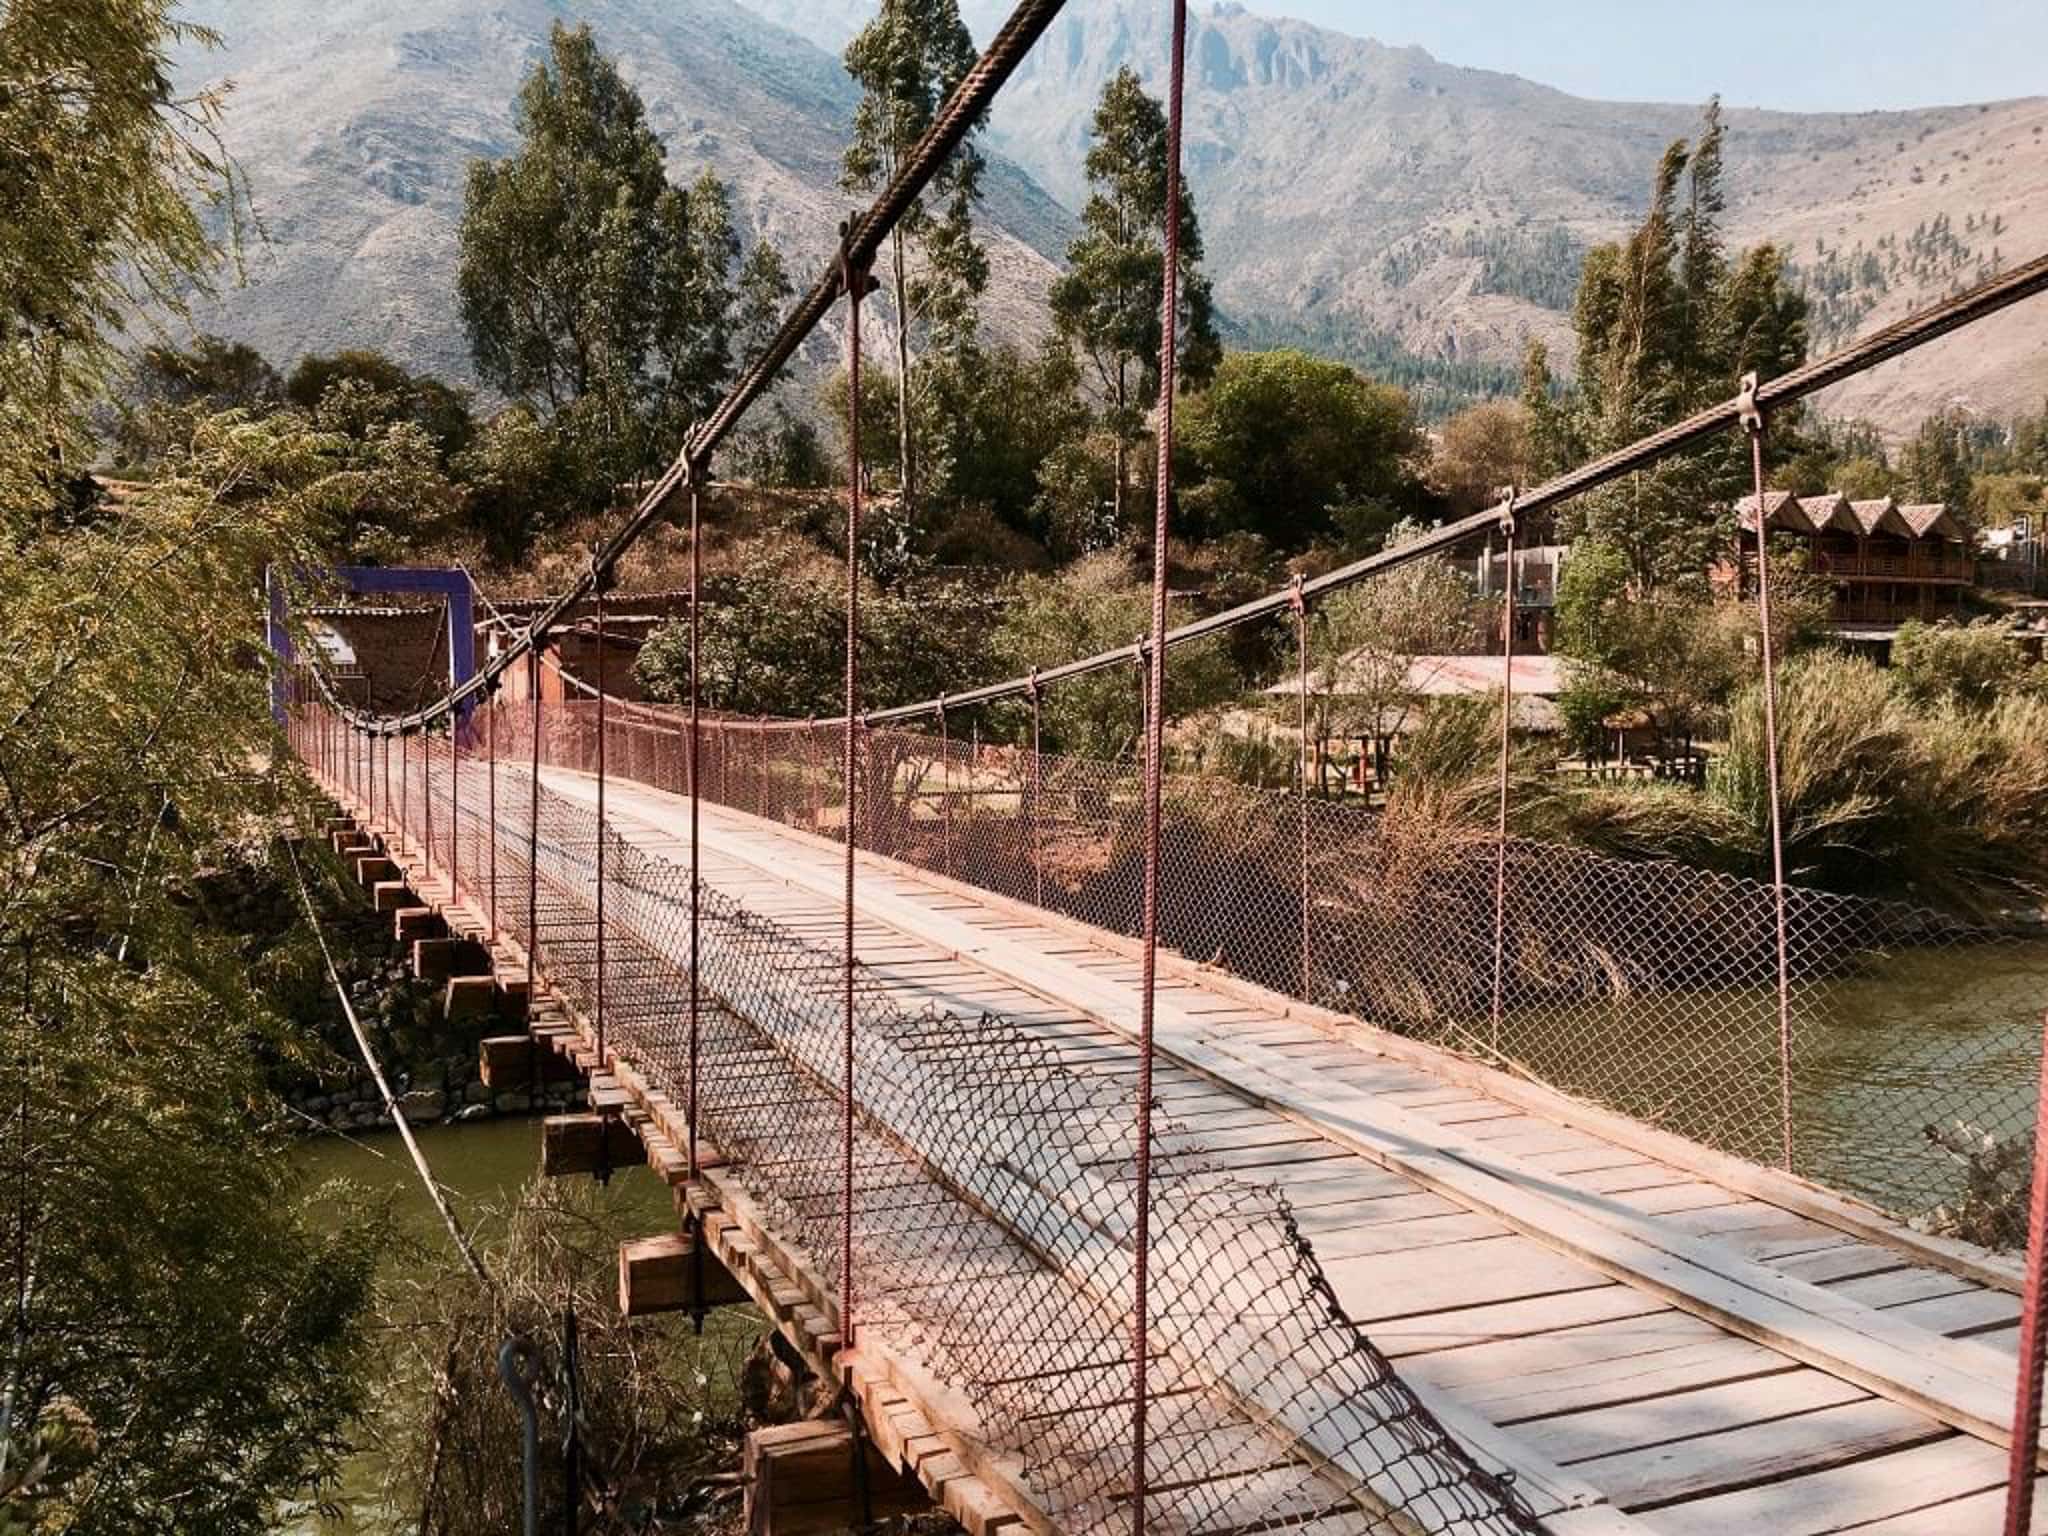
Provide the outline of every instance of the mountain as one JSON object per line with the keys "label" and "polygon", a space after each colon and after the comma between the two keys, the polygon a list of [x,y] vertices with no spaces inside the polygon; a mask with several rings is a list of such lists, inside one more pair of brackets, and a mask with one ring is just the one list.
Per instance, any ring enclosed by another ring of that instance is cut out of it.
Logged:
{"label": "mountain", "polygon": [[[202,324],[252,342],[283,367],[306,352],[371,345],[448,378],[468,378],[469,359],[455,300],[457,233],[468,161],[513,150],[512,102],[524,75],[542,55],[553,19],[585,20],[639,92],[668,153],[670,179],[687,182],[707,163],[731,186],[743,239],[765,234],[780,243],[798,283],[808,283],[831,256],[839,221],[867,200],[837,190],[837,169],[858,95],[832,55],[728,0],[595,0],[571,7],[548,0],[331,0],[313,8],[262,0],[187,0],[181,13],[222,33],[224,48],[180,59],[182,81],[232,79],[225,143],[241,167],[265,236],[247,251],[247,280],[199,316]],[[994,279],[985,313],[998,332],[1023,335],[1043,328],[1042,296],[1073,227],[1072,217],[1011,163],[996,157],[985,185]]]}
{"label": "mountain", "polygon": [[[184,13],[223,32],[225,51],[185,59],[184,82],[233,77],[227,133],[269,237],[249,252],[250,283],[202,318],[288,364],[303,351],[373,344],[452,378],[467,376],[467,350],[454,303],[455,237],[467,161],[512,148],[511,100],[556,17],[586,20],[641,92],[680,181],[710,163],[732,186],[743,229],[773,235],[806,282],[828,258],[838,221],[860,201],[836,189],[837,162],[857,98],[836,57],[877,0],[330,0],[317,8],[267,0],[188,0]],[[1187,155],[1221,307],[1240,340],[1303,343],[1441,385],[1503,380],[1532,334],[1570,363],[1569,305],[1582,249],[1639,219],[1664,144],[1696,130],[1697,106],[1588,101],[1507,75],[1455,67],[1426,54],[1224,5],[1196,5],[1192,24]],[[1780,240],[1812,287],[1820,346],[1877,326],[2048,244],[2048,99],[1905,112],[1846,114],[1730,110],[1727,174],[1731,241]],[[1044,327],[1043,293],[1074,227],[1089,120],[1103,81],[1128,63],[1156,86],[1166,54],[1166,7],[1153,0],[1072,0],[996,106],[987,215],[996,269],[985,311],[998,334],[1025,338]],[[2048,390],[2048,304],[2036,303],[1838,390],[1830,406],[1902,431],[1955,398],[1996,416],[2037,407]],[[964,0],[969,23],[985,41],[1010,8],[1001,0]]]}
{"label": "mountain", "polygon": [[[1438,364],[1514,365],[1529,335],[1545,338],[1557,363],[1570,363],[1570,299],[1584,246],[1620,235],[1642,216],[1656,159],[1671,140],[1697,131],[1698,106],[1584,100],[1505,74],[1455,67],[1427,54],[1220,4],[1195,6],[1190,28],[1187,160],[1221,307],[1243,334],[1383,359],[1389,344]],[[2048,248],[2048,98],[1927,110],[1846,114],[1731,109],[1727,114],[1728,237],[1737,245],[1776,240],[1794,257],[1816,304],[1817,349],[1891,321],[1992,270]],[[1089,116],[1104,81],[1128,63],[1158,91],[1168,50],[1168,7],[1153,0],[1072,0],[996,106],[991,142],[1070,208],[1080,207]],[[1955,399],[1996,415],[2037,408],[2048,391],[2048,304],[2036,303],[1837,390],[1828,406],[1901,430]],[[833,49],[875,8],[875,0],[747,0]],[[964,0],[969,24],[984,41],[1010,9],[1001,0]]]}

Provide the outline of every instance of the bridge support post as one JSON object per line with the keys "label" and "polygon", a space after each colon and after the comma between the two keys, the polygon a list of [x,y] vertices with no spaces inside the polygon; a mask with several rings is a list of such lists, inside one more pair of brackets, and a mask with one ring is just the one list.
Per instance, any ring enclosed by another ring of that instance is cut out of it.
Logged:
{"label": "bridge support post", "polygon": [[[853,1463],[854,1441],[850,1427],[841,1420],[814,1420],[756,1430],[747,1435],[743,1455],[746,1536],[795,1536],[859,1528],[863,1514]],[[912,1513],[928,1507],[929,1501],[919,1484],[893,1467],[871,1441],[862,1441],[870,1518]]]}

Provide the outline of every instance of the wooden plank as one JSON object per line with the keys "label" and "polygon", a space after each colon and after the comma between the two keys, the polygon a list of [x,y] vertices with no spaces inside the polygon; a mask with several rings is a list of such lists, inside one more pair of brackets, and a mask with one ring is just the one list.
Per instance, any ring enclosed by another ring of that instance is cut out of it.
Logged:
{"label": "wooden plank", "polygon": [[[1659,1509],[1655,1519],[1660,1536],[1731,1536],[1753,1532],[1762,1536],[1819,1536],[1943,1506],[1958,1498],[2003,1484],[2006,1458],[1994,1448],[1963,1434],[1943,1440],[1842,1466]],[[1919,1526],[1908,1522],[1899,1528],[1939,1536],[1947,1527],[1924,1520]]]}
{"label": "wooden plank", "polygon": [[717,1306],[749,1302],[753,1298],[716,1257],[706,1251],[688,1234],[675,1232],[624,1242],[619,1247],[619,1309],[627,1317],[706,1309]]}
{"label": "wooden plank", "polygon": [[[1864,1390],[1812,1369],[1795,1368],[1686,1390],[1655,1392],[1633,1401],[1548,1417],[1518,1426],[1520,1435],[1564,1465],[1710,1436],[1870,1399]],[[1643,1381],[1683,1380],[1682,1369]],[[1933,1437],[1947,1432],[1929,1420],[1919,1419]],[[1632,1502],[1613,1486],[1601,1483],[1618,1502]]]}
{"label": "wooden plank", "polygon": [[1870,1398],[1767,1422],[1748,1424],[1717,1433],[1580,1461],[1575,1468],[1609,1493],[1616,1504],[1627,1509],[1705,1496],[1727,1487],[1775,1480],[1863,1459],[1877,1452],[1937,1442],[1951,1433],[1927,1417],[1882,1399]]}

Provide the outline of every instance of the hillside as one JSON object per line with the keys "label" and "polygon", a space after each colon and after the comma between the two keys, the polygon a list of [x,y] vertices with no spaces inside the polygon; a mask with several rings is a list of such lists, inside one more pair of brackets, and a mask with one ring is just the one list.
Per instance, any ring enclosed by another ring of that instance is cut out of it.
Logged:
{"label": "hillside", "polygon": [[[1195,7],[1188,156],[1222,309],[1239,340],[1292,341],[1366,361],[1417,359],[1501,378],[1534,334],[1569,364],[1569,299],[1584,245],[1619,234],[1640,213],[1653,163],[1667,141],[1694,131],[1697,106],[1599,102],[1230,5]],[[259,0],[193,0],[189,13],[226,33],[228,48],[191,66],[192,77],[237,79],[228,132],[270,236],[250,257],[252,285],[205,319],[287,363],[304,351],[371,343],[455,378],[468,367],[454,301],[455,229],[466,161],[511,147],[510,100],[561,6],[549,0],[341,0],[308,12]],[[1782,240],[1814,286],[1822,343],[1886,322],[2005,262],[2048,247],[2048,99],[1853,115],[1731,110],[1727,177],[1732,238]],[[773,234],[807,278],[828,254],[832,228],[856,200],[835,190],[836,165],[855,98],[835,54],[876,0],[598,0],[576,7],[641,90],[681,180],[708,162],[733,185],[744,226]],[[1042,295],[1085,192],[1080,165],[1100,83],[1126,62],[1155,77],[1165,54],[1165,8],[1142,0],[1073,0],[996,109],[988,207],[997,269],[986,311],[998,334],[1027,337],[1043,326]],[[1832,405],[1901,430],[1955,398],[1995,415],[2037,406],[2048,390],[2048,305],[2039,305],[1845,388]],[[970,23],[986,38],[1008,7],[999,0],[966,0]]]}
{"label": "hillside", "polygon": [[[1388,338],[1426,359],[1513,364],[1531,333],[1569,362],[1569,301],[1582,247],[1617,235],[1641,214],[1654,161],[1668,141],[1694,132],[1698,106],[1588,101],[1505,74],[1455,67],[1414,48],[1397,48],[1224,4],[1196,5],[1190,44],[1189,177],[1199,199],[1220,304],[1245,330],[1367,356]],[[1782,241],[1821,293],[1819,343],[1886,323],[1987,271],[1995,253],[2009,263],[2048,248],[2048,99],[1893,113],[1831,114],[1730,110],[1727,176],[1731,239]],[[1156,85],[1168,48],[1166,7],[1141,0],[1072,0],[996,110],[993,141],[1061,201],[1079,206],[1088,117],[1103,81],[1127,62]],[[1998,325],[1847,387],[1831,405],[1903,428],[1956,397],[1993,414],[2036,408],[2048,390],[2048,306],[2035,304]],[[835,47],[875,0],[745,0]],[[999,0],[966,0],[971,23],[985,39],[1009,8]]]}
{"label": "hillside", "polygon": [[[224,34],[225,49],[185,60],[188,77],[234,80],[226,138],[245,173],[267,239],[248,253],[249,286],[229,293],[203,323],[253,342],[281,365],[306,352],[369,344],[453,379],[468,376],[468,354],[455,306],[456,233],[469,159],[506,153],[515,145],[510,103],[563,7],[546,0],[498,0],[488,8],[456,0],[337,0],[306,10],[255,0],[192,0],[185,12]],[[837,223],[859,200],[836,189],[837,165],[857,96],[831,55],[725,0],[598,0],[575,7],[638,89],[668,150],[671,179],[690,180],[708,163],[731,185],[744,239],[765,232],[782,245],[798,281],[807,283],[829,256]],[[1039,301],[1072,225],[1068,215],[1010,163],[997,161],[987,181],[995,279],[986,313],[999,331],[1031,334],[1042,324]]]}

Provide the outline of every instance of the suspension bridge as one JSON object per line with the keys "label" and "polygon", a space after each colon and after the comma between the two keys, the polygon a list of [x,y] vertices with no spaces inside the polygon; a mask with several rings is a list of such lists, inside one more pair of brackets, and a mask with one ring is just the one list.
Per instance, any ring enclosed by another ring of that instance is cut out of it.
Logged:
{"label": "suspension bridge", "polygon": [[[404,935],[442,927],[482,958],[450,991],[525,1016],[495,1070],[539,1075],[560,1059],[587,1076],[591,1117],[560,1130],[561,1167],[644,1156],[676,1189],[680,1231],[622,1259],[622,1284],[691,1308],[747,1294],[847,1410],[854,1519],[917,1487],[976,1532],[1557,1532],[2016,1532],[2032,1529],[2044,1317],[2039,1301],[2048,1180],[2037,1181],[2027,1258],[2009,1260],[1909,1222],[1970,1195],[1922,1131],[1943,1121],[2031,1136],[2040,1043],[1945,1060],[1935,1028],[1916,1072],[1896,1081],[1830,1048],[1830,1029],[1905,958],[1945,954],[1978,971],[2039,958],[2039,940],[1788,885],[1783,870],[1768,542],[1756,551],[1773,880],[1615,860],[1510,836],[1510,655],[1493,828],[1408,824],[1310,791],[1265,793],[1165,772],[1162,733],[1168,658],[1250,624],[1294,624],[1301,711],[1308,711],[1308,612],[1320,598],[1493,530],[1513,544],[1521,520],[1718,437],[1745,436],[1760,505],[1772,413],[2048,290],[2045,257],[1581,467],[1408,544],[1171,631],[1167,626],[1184,3],[1174,2],[1152,631],[1138,644],[898,709],[864,709],[859,672],[861,310],[875,253],[1062,7],[1024,0],[769,346],[575,581],[459,687],[402,717],[345,708],[315,666],[284,665],[289,744],[341,811],[334,837]],[[846,303],[850,392],[845,714],[834,722],[708,716],[697,695],[698,535],[711,455],[839,303]],[[618,701],[602,676],[604,600],[617,559],[681,498],[691,524],[690,703],[675,710]],[[1145,700],[1139,763],[1088,763],[1040,751],[1040,708],[1053,689],[1123,667]],[[550,635],[593,606],[600,672],[551,705],[539,681]],[[979,735],[994,706],[1025,723],[1000,744]]]}

